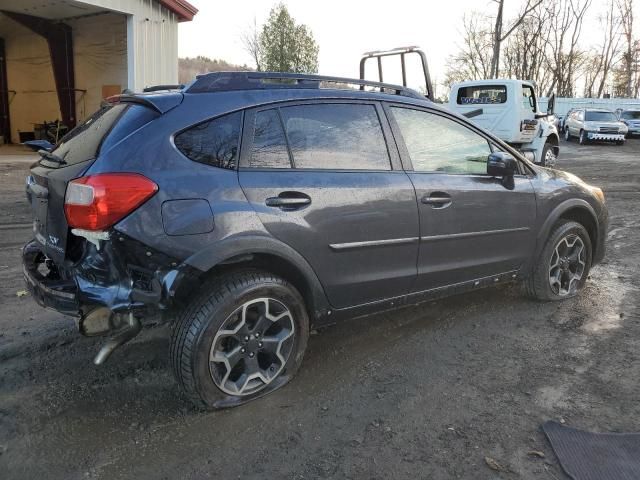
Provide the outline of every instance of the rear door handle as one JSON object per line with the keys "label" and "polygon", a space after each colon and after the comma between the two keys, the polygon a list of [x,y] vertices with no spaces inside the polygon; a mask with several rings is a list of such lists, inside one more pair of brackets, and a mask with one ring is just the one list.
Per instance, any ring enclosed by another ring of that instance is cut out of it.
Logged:
{"label": "rear door handle", "polygon": [[284,210],[295,210],[311,204],[311,198],[307,195],[301,192],[282,192],[276,197],[270,197],[265,200],[265,204],[270,207],[275,207]]}
{"label": "rear door handle", "polygon": [[421,203],[430,205],[434,208],[444,208],[449,206],[452,202],[451,196],[445,192],[434,192],[429,195],[422,196]]}

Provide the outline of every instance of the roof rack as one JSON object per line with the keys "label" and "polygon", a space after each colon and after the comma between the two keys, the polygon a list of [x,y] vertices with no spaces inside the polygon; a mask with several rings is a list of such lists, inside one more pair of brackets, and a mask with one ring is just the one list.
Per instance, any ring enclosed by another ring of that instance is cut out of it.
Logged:
{"label": "roof rack", "polygon": [[434,89],[433,88],[426,55],[420,47],[416,46],[410,46],[406,47],[400,47],[388,50],[380,50],[365,52],[362,56],[360,62],[360,78],[364,80],[365,74],[365,65],[368,60],[376,59],[377,63],[378,75],[378,81],[383,82],[383,72],[382,57],[400,56],[400,58],[403,87],[407,86],[406,66],[405,57],[412,54],[419,56],[421,63],[425,80],[426,97],[432,101],[435,101]]}
{"label": "roof rack", "polygon": [[366,87],[377,88],[383,93],[390,93],[415,98],[425,99],[422,95],[416,91],[403,86],[357,79],[328,76],[305,74],[270,72],[214,72],[196,76],[196,80],[186,89],[186,93],[200,93],[221,91],[275,89],[292,89],[296,88],[309,89],[326,88],[325,84],[333,84],[335,89],[341,86],[358,85],[362,91]]}

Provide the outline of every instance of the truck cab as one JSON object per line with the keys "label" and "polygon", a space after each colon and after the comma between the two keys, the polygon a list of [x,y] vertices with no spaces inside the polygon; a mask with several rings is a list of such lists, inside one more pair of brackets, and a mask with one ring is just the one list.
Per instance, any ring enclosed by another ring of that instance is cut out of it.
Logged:
{"label": "truck cab", "polygon": [[535,82],[513,79],[491,79],[460,82],[452,85],[449,101],[449,108],[454,111],[469,118],[479,126],[491,132],[520,151],[533,162],[544,166],[553,167],[559,152],[559,136],[555,125],[547,119],[553,112],[553,101],[549,100],[549,107],[546,113],[539,113]]}

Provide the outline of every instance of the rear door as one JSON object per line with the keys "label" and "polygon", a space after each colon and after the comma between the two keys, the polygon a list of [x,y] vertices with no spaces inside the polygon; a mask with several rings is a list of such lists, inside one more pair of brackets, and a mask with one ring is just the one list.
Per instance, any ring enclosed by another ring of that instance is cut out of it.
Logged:
{"label": "rear door", "polygon": [[254,110],[246,114],[239,176],[241,185],[248,199],[270,233],[299,252],[309,262],[321,281],[332,305],[337,308],[351,306],[406,294],[415,279],[419,232],[418,213],[413,185],[401,167],[396,149],[388,148],[389,131],[380,106],[375,103],[327,101],[321,102],[291,103]]}
{"label": "rear door", "polygon": [[536,199],[530,180],[526,175],[515,175],[513,185],[504,186],[500,179],[486,175],[486,159],[494,148],[484,135],[442,112],[396,106],[386,106],[405,166],[415,187],[420,213],[420,243],[416,292],[454,285],[486,277],[506,274],[518,270],[532,252],[535,244],[534,228],[536,216]]}

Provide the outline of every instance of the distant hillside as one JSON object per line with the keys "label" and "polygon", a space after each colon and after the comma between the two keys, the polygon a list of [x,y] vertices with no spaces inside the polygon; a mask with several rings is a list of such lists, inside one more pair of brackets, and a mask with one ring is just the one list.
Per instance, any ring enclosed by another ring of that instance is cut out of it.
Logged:
{"label": "distant hillside", "polygon": [[231,64],[223,60],[216,59],[212,59],[203,56],[199,56],[192,58],[178,58],[179,68],[179,83],[186,83],[194,79],[197,74],[219,71],[249,71],[254,70],[246,65],[242,65],[242,66]]}

